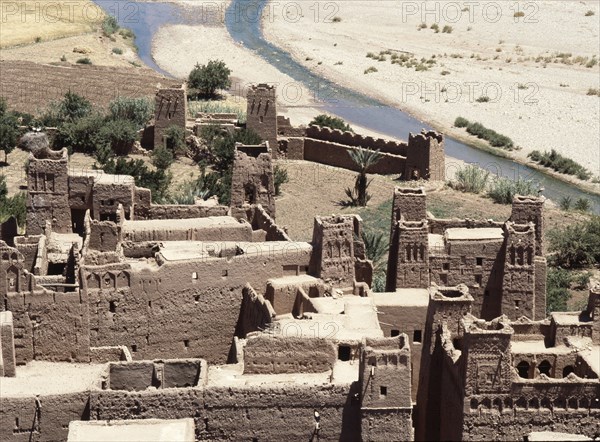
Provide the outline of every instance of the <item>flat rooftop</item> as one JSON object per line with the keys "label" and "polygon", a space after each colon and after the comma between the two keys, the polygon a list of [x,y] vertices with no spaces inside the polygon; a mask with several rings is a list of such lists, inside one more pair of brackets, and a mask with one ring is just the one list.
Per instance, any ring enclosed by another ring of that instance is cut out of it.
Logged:
{"label": "flat rooftop", "polygon": [[309,298],[318,313],[306,313],[306,319],[296,319],[290,314],[278,316],[275,322],[283,330],[288,331],[298,337],[311,338],[317,337],[346,342],[360,342],[363,337],[374,338],[383,337],[383,332],[380,327],[376,307],[372,298],[349,295],[336,298],[331,297]]}
{"label": "flat rooftop", "polygon": [[551,312],[551,316],[555,323],[559,325],[583,325],[587,323],[580,321],[581,312]]}
{"label": "flat rooftop", "polygon": [[450,241],[457,240],[503,240],[504,238],[503,229],[499,228],[450,228],[445,230],[445,238]]}
{"label": "flat rooftop", "polygon": [[358,361],[338,361],[335,362],[332,370],[318,373],[291,373],[269,374],[243,374],[243,363],[213,366],[209,365],[208,370],[208,374],[207,387],[231,387],[238,388],[243,387],[272,386],[307,385],[348,384],[358,380],[359,365]]}
{"label": "flat rooftop", "polygon": [[195,427],[193,418],[167,420],[163,419],[146,419],[99,421],[72,421],[69,425],[68,442],[110,442],[114,441],[129,442],[193,442],[195,438]]}
{"label": "flat rooftop", "polygon": [[414,288],[401,288],[403,289],[398,289],[394,292],[375,293],[371,294],[376,306],[384,306],[427,307],[430,299],[429,292],[427,289]]}
{"label": "flat rooftop", "polygon": [[309,243],[303,242],[281,241],[253,242],[241,241],[161,241],[160,255],[167,261],[175,261],[201,259],[217,259],[236,255],[248,257],[264,255],[266,256],[280,253],[289,256],[295,253],[311,252],[312,247]]}
{"label": "flat rooftop", "polygon": [[135,181],[133,177],[129,175],[118,175],[108,174],[100,170],[90,169],[86,169],[82,170],[69,170],[68,176],[79,177],[90,177],[94,178],[94,184],[106,184],[135,185]]}
{"label": "flat rooftop", "polygon": [[567,354],[574,352],[574,348],[564,345],[560,345],[553,347],[546,347],[543,340],[517,341],[512,340],[511,345],[511,354]]}
{"label": "flat rooftop", "polygon": [[149,220],[127,220],[123,222],[123,229],[124,233],[130,232],[141,231],[168,230],[197,229],[210,229],[218,227],[235,227],[242,224],[234,218],[229,216],[214,216],[214,217],[179,219]]}
{"label": "flat rooftop", "polygon": [[93,388],[100,388],[103,375],[107,372],[107,364],[56,363],[41,361],[32,361],[24,366],[16,366],[16,377],[4,377],[0,380],[2,397],[33,397],[37,395],[53,395],[87,391]]}

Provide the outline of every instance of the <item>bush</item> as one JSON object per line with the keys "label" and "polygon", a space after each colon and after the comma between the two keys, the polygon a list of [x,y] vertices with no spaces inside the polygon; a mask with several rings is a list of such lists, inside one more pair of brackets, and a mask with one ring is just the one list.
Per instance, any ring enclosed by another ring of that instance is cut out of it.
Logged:
{"label": "bush", "polygon": [[333,16],[332,22],[334,23],[338,23],[342,21],[341,17],[337,16],[335,16],[334,18]]}
{"label": "bush", "polygon": [[600,89],[593,88],[589,88],[587,94],[589,96],[600,96]]}
{"label": "bush", "polygon": [[139,129],[143,128],[154,115],[154,101],[144,98],[119,97],[110,102],[109,107],[110,117],[115,120],[120,119],[124,119],[130,121]]}
{"label": "bush", "polygon": [[582,198],[578,198],[574,205],[574,209],[578,211],[585,212],[589,212],[591,208],[591,202],[586,198],[580,197]]}
{"label": "bush", "polygon": [[525,15],[526,14],[522,11],[519,11],[514,13],[514,17],[518,18],[520,17],[524,17]]}
{"label": "bush", "polygon": [[185,129],[179,126],[171,125],[165,130],[163,134],[166,139],[166,147],[171,151],[174,156],[179,156],[184,155],[187,149],[185,141]]}
{"label": "bush", "polygon": [[278,165],[274,166],[274,179],[275,195],[280,195],[281,191],[281,185],[285,183],[289,182],[289,178],[288,173],[286,169]]}
{"label": "bush", "polygon": [[490,173],[474,165],[467,165],[458,170],[455,177],[456,181],[452,183],[452,187],[462,191],[477,194],[482,192],[486,188],[489,178]]}
{"label": "bush", "polygon": [[7,111],[7,105],[4,99],[0,98],[0,150],[4,151],[5,157],[5,162],[7,162],[7,155],[14,150],[18,140],[19,132],[18,125],[19,123],[15,113]]}
{"label": "bush", "polygon": [[188,79],[188,84],[190,88],[194,88],[200,90],[201,94],[206,97],[214,97],[218,89],[228,89],[231,85],[230,77],[231,71],[222,60],[210,60],[207,64],[200,66],[198,63],[190,73]]}
{"label": "bush", "polygon": [[439,33],[439,25],[436,23],[435,23],[431,25],[430,29],[434,30],[437,33]]}
{"label": "bush", "polygon": [[54,148],[68,147],[69,153],[78,152],[92,154],[103,145],[109,142],[101,137],[100,132],[105,123],[104,117],[99,114],[92,114],[73,121],[68,121],[60,125],[57,130],[53,143]]}
{"label": "bush", "polygon": [[56,106],[57,119],[64,121],[73,121],[88,116],[92,111],[92,103],[84,97],[70,91],[68,91],[60,102]]}
{"label": "bush", "polygon": [[474,123],[470,123],[467,127],[467,132],[481,139],[483,139],[489,142],[491,146],[497,147],[501,147],[509,149],[514,149],[514,142],[508,137],[500,134],[492,130],[487,128],[480,123],[476,122]]}
{"label": "bush", "polygon": [[477,101],[475,102],[482,103],[486,103],[490,101],[490,98],[487,96],[481,96],[475,100]]}
{"label": "bush", "polygon": [[571,209],[572,201],[572,197],[568,196],[562,197],[559,203],[559,206],[562,210],[567,211]]}
{"label": "bush", "polygon": [[499,178],[494,181],[491,187],[488,191],[488,196],[493,199],[496,203],[503,204],[512,204],[515,195],[521,195],[525,196],[530,195],[537,195],[540,187],[532,181],[520,178],[515,181],[513,181],[507,178]]}
{"label": "bush", "polygon": [[458,128],[467,128],[470,123],[468,120],[462,117],[457,117],[454,123],[454,126]]}
{"label": "bush", "polygon": [[119,155],[123,155],[127,154],[138,137],[137,128],[133,123],[127,120],[122,120],[109,120],[104,122],[98,133],[98,139],[100,144],[108,144],[115,153]]}
{"label": "bush", "polygon": [[445,25],[442,30],[442,33],[446,33],[448,34],[452,33],[453,29],[452,26],[446,25]]}
{"label": "bush", "polygon": [[115,47],[112,49],[112,53],[116,54],[117,55],[121,55],[123,54],[123,50],[121,48]]}
{"label": "bush", "polygon": [[316,125],[322,127],[327,127],[333,129],[337,129],[343,132],[354,132],[350,125],[342,119],[338,117],[330,116],[325,114],[321,114],[313,118],[309,125]]}
{"label": "bush", "polygon": [[85,57],[77,60],[76,61],[77,64],[81,64],[90,65],[92,64],[92,62],[89,57]]}
{"label": "bush", "polygon": [[588,10],[585,14],[586,17],[590,16],[594,16],[595,14],[596,13],[592,10]]}
{"label": "bush", "polygon": [[569,290],[572,280],[571,273],[563,269],[559,269],[549,268],[547,275],[547,293],[546,308],[547,314],[556,311],[567,311],[567,302],[571,296]]}
{"label": "bush", "polygon": [[550,231],[548,234],[549,242],[549,251],[553,253],[550,260],[556,265],[566,268],[573,268],[582,267],[593,264],[600,261],[600,216],[594,216],[588,221]]}
{"label": "bush", "polygon": [[105,35],[109,36],[113,34],[118,31],[120,27],[115,17],[111,16],[107,16],[104,20],[102,24],[102,29]]}
{"label": "bush", "polygon": [[543,153],[537,150],[532,151],[528,156],[531,160],[556,171],[563,174],[574,175],[583,180],[589,180],[591,177],[591,173],[585,168],[578,163],[571,159],[563,156],[553,149],[550,152],[546,151]]}
{"label": "bush", "polygon": [[378,72],[378,69],[372,66],[368,67],[370,68],[365,69],[364,74],[366,74]]}
{"label": "bush", "polygon": [[174,161],[174,157],[172,152],[168,149],[161,145],[153,149],[152,156],[152,162],[155,167],[160,170],[165,170],[169,168]]}

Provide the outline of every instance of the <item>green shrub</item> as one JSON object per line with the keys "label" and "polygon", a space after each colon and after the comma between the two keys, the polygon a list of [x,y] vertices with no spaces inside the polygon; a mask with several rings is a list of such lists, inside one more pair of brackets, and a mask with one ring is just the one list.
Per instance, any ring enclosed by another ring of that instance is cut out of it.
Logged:
{"label": "green shrub", "polygon": [[61,62],[66,62],[67,60],[66,56],[67,55],[63,54],[60,59]]}
{"label": "green shrub", "polygon": [[105,143],[111,146],[111,148],[116,154],[121,155],[127,154],[138,137],[137,128],[133,123],[127,120],[109,120],[104,122],[98,133],[100,143]]}
{"label": "green shrub", "polygon": [[553,264],[566,268],[573,268],[582,267],[593,264],[600,261],[600,216],[593,216],[590,220],[580,223],[552,230],[548,233],[549,243],[549,251],[553,253],[550,258]]}
{"label": "green shrub", "polygon": [[475,102],[482,103],[486,103],[490,101],[490,98],[487,96],[481,96],[475,100],[477,101]]}
{"label": "green shrub", "polygon": [[35,38],[35,43],[40,43],[42,41],[42,37],[38,36],[36,37]]}
{"label": "green shrub", "polygon": [[436,23],[435,23],[431,25],[430,29],[434,30],[437,34],[439,31],[439,25]]}
{"label": "green shrub", "polygon": [[480,123],[476,122],[474,123],[469,123],[467,127],[467,132],[481,139],[488,141],[492,146],[505,148],[510,150],[514,148],[514,144],[512,140],[508,137],[500,134],[492,130],[487,128]]}
{"label": "green shrub", "polygon": [[274,179],[275,195],[280,195],[281,189],[282,184],[289,182],[288,170],[278,165],[274,166]]}
{"label": "green shrub", "polygon": [[566,196],[562,197],[559,203],[560,208],[565,211],[567,211],[571,209],[572,203],[572,197],[570,196]]}
{"label": "green shrub", "polygon": [[53,145],[56,148],[67,147],[70,153],[75,152],[94,154],[96,150],[105,145],[109,145],[109,142],[100,134],[105,122],[104,116],[95,113],[74,120],[70,120],[58,126]]}
{"label": "green shrub", "polygon": [[448,25],[445,25],[442,30],[442,33],[446,33],[448,34],[452,33],[453,29],[453,27]]}
{"label": "green shrub", "polygon": [[130,121],[139,129],[143,128],[154,115],[154,101],[147,98],[119,97],[110,102],[109,107],[110,117],[115,120],[120,119],[124,119]]}
{"label": "green shrub", "polygon": [[469,126],[470,122],[466,119],[462,117],[457,117],[454,123],[454,126],[458,128],[465,128]]}
{"label": "green shrub", "polygon": [[91,65],[92,63],[92,62],[89,57],[85,57],[77,60],[76,61],[77,64]]}
{"label": "green shrub", "polygon": [[514,17],[520,18],[518,17],[524,17],[525,15],[526,14],[522,11],[519,11],[514,13]]}
{"label": "green shrub", "polygon": [[204,97],[214,97],[218,89],[228,89],[231,85],[231,81],[230,77],[231,71],[222,60],[211,60],[205,65],[200,65],[197,63],[193,70],[190,73],[188,77],[188,84],[190,88],[198,89]]}
{"label": "green shrub", "polygon": [[451,183],[453,187],[460,191],[478,194],[485,190],[489,179],[490,173],[475,165],[467,165],[457,170],[455,177],[455,182]]}
{"label": "green shrub", "polygon": [[27,195],[25,192],[21,192],[11,197],[8,197],[8,192],[6,183],[6,179],[4,175],[0,175],[0,223],[4,222],[7,219],[12,216],[16,217],[17,222],[20,227],[24,227],[26,216],[26,207]]}
{"label": "green shrub", "polygon": [[585,14],[586,17],[590,16],[594,16],[595,15],[595,11],[591,10],[588,10]]}
{"label": "green shrub", "polygon": [[166,142],[166,147],[172,152],[174,156],[181,156],[185,154],[187,149],[185,141],[185,130],[181,127],[174,125],[170,125],[163,133],[164,138],[165,136]]}
{"label": "green shrub", "polygon": [[578,163],[571,159],[563,156],[553,149],[550,152],[546,151],[543,153],[537,150],[532,151],[528,156],[531,160],[560,173],[577,176],[580,180],[589,180],[592,176],[589,171]]}
{"label": "green shrub", "polygon": [[343,131],[354,132],[350,125],[340,118],[324,114],[321,114],[313,118],[309,125],[316,125],[322,127],[328,127],[332,129],[337,129]]}
{"label": "green shrub", "polygon": [[378,72],[378,69],[373,66],[371,66],[366,69],[365,68],[364,74],[366,74]]}
{"label": "green shrub", "polygon": [[57,114],[56,118],[61,121],[73,121],[91,114],[92,110],[92,103],[84,97],[68,90],[65,94],[62,100],[55,105]]}
{"label": "green shrub", "polygon": [[520,178],[515,181],[503,177],[495,180],[488,191],[488,196],[493,199],[496,203],[503,204],[512,204],[515,195],[521,195],[525,196],[530,195],[537,195],[540,187],[532,181]]}
{"label": "green shrub", "polygon": [[196,101],[188,101],[188,113],[190,117],[195,117],[198,112],[217,113],[232,113],[237,114],[238,122],[242,123],[246,122],[246,112],[237,106],[231,105],[217,101],[207,100],[198,100]]}
{"label": "green shrub", "polygon": [[161,145],[160,145],[154,149],[152,153],[152,162],[154,166],[158,169],[165,170],[169,168],[174,161],[174,157],[172,151],[168,149]]}
{"label": "green shrub", "polygon": [[107,16],[103,21],[102,25],[102,29],[105,35],[109,36],[113,34],[118,31],[120,27],[115,17],[111,16]]}
{"label": "green shrub", "polygon": [[121,48],[115,47],[112,49],[112,53],[116,54],[117,55],[121,55],[123,54],[123,50]]}
{"label": "green shrub", "polygon": [[14,150],[18,140],[19,132],[18,126],[19,122],[17,117],[14,112],[7,111],[7,102],[2,98],[0,98],[0,150],[4,151],[5,157],[5,162],[7,162],[7,155]]}
{"label": "green shrub", "polygon": [[572,277],[569,271],[563,269],[549,268],[547,275],[547,289],[546,310],[547,314],[556,311],[567,311],[567,302],[571,296],[569,289],[572,281]]}
{"label": "green shrub", "polygon": [[574,205],[574,209],[581,212],[589,212],[591,208],[591,203],[589,199],[581,197],[582,198],[578,198]]}
{"label": "green shrub", "polygon": [[600,96],[600,89],[593,88],[589,88],[587,94],[589,96]]}
{"label": "green shrub", "polygon": [[333,16],[332,22],[334,23],[338,23],[342,21],[341,17],[337,16],[335,16],[334,18]]}
{"label": "green shrub", "polygon": [[427,24],[425,23],[421,23],[418,27],[418,29],[425,29],[427,28]]}

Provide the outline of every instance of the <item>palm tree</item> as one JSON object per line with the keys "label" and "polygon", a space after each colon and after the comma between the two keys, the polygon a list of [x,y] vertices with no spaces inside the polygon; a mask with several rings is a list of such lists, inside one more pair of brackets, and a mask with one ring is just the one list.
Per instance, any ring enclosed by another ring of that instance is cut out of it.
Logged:
{"label": "palm tree", "polygon": [[366,206],[371,197],[368,193],[367,190],[371,182],[367,177],[367,171],[381,160],[382,154],[377,150],[359,148],[357,149],[353,149],[348,152],[350,156],[359,169],[359,173],[356,179],[354,189],[347,188],[346,193],[351,200],[352,205],[364,207]]}
{"label": "palm tree", "polygon": [[388,241],[385,234],[380,232],[368,232],[363,229],[362,238],[364,244],[366,258],[373,262],[373,278],[371,287],[374,292],[381,292],[385,291],[386,271],[386,262],[385,258],[389,249]]}

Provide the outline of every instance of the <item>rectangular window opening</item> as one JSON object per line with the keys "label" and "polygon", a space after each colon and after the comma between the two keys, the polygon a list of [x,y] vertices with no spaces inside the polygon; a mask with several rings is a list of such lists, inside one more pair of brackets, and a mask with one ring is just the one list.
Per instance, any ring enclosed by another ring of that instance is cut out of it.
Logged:
{"label": "rectangular window opening", "polygon": [[422,331],[420,330],[414,330],[413,335],[413,343],[421,343],[422,341]]}

